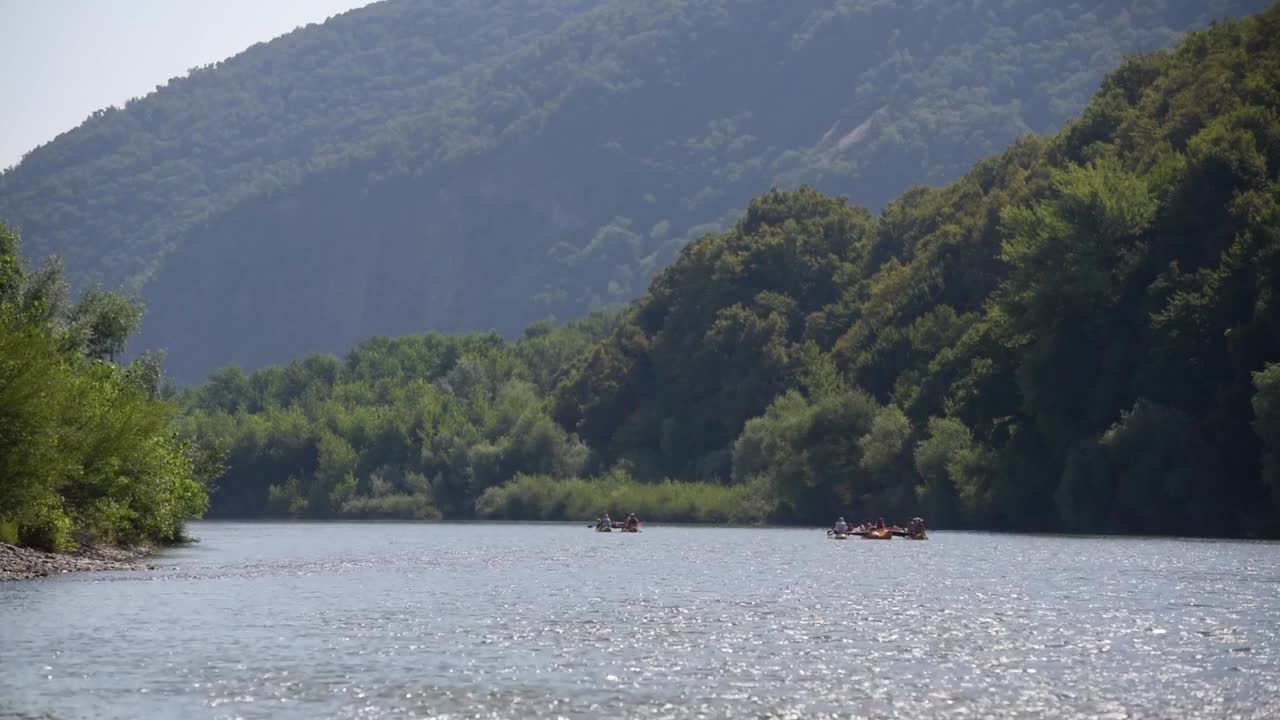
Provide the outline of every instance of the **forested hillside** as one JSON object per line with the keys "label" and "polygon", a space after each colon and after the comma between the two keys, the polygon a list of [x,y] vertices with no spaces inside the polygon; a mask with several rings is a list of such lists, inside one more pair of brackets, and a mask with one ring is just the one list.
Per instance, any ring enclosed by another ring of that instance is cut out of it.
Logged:
{"label": "forested hillside", "polygon": [[536,319],[578,317],[589,309],[630,300],[694,237],[731,223],[764,187],[806,184],[876,209],[913,183],[946,181],[1027,131],[1050,132],[1078,110],[1124,53],[1170,46],[1184,30],[1263,7],[1261,0],[1144,0],[1066,5],[1025,0],[800,0],[507,0],[497,3],[386,1],[304,29],[178,80],[120,109],[105,110],[0,175],[0,216],[22,227],[32,254],[61,253],[77,286],[125,284],[140,291],[149,308],[141,344],[168,349],[171,374],[186,382],[230,361],[252,368],[312,351],[338,351],[371,334],[492,329],[509,336]]}
{"label": "forested hillside", "polygon": [[1280,101],[1280,6],[1242,22],[1230,22],[1191,36],[1175,51],[1127,59],[1107,80],[1082,115],[1051,139],[1026,139],[944,188],[913,188],[878,216],[812,191],[774,192],[756,200],[732,231],[698,241],[657,278],[623,328],[581,360],[555,394],[557,419],[610,459],[627,457],[646,475],[770,480],[783,516],[816,520],[833,507],[922,509],[938,520],[991,527],[1198,533],[1278,532],[1280,513],[1275,415],[1280,387]]}
{"label": "forested hillside", "polygon": [[1247,20],[1226,22],[1190,36],[1175,51],[1129,58],[1110,74],[1082,114],[1051,138],[1025,138],[944,187],[911,189],[877,213],[809,188],[770,192],[754,200],[732,228],[690,243],[628,311],[561,327],[533,325],[516,344],[487,336],[375,339],[341,360],[320,357],[247,376],[230,369],[183,395],[189,432],[207,444],[232,447],[231,471],[214,505],[244,511],[562,518],[640,509],[654,518],[825,522],[833,512],[901,517],[920,513],[945,526],[1280,536],[1280,91],[1280,5]]}

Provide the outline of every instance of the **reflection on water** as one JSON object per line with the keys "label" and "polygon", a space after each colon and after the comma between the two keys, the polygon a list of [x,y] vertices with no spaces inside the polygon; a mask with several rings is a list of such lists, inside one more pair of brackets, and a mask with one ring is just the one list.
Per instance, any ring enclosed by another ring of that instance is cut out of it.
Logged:
{"label": "reflection on water", "polygon": [[592,533],[581,525],[246,524],[200,523],[192,528],[201,543],[165,554],[154,571],[79,575],[0,585],[0,717],[119,718],[651,717],[1086,718],[1280,717],[1280,565],[1277,544],[936,533],[929,542],[830,542],[820,530],[725,529],[649,526],[639,535]]}

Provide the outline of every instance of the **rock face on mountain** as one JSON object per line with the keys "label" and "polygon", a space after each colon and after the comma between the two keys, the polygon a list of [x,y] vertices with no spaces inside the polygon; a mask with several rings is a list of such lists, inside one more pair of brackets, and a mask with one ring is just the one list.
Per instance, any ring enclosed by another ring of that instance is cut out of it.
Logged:
{"label": "rock face on mountain", "polygon": [[911,0],[505,0],[494,3],[388,0],[297,31],[171,82],[147,97],[98,113],[0,175],[0,217],[22,228],[29,255],[61,254],[76,284],[124,285],[140,292],[149,305],[139,346],[167,348],[169,371],[180,381],[199,380],[209,369],[233,362],[252,368],[312,351],[338,351],[371,334],[494,329],[508,335],[536,319],[575,317],[594,307],[628,301],[691,240],[741,214],[749,198],[775,186],[809,184],[876,209],[914,183],[943,183],[1026,132],[1052,130],[1081,108],[1122,54],[1170,46],[1181,33],[1221,16],[1250,13],[1267,5],[1259,0],[1190,3],[1150,0],[1061,8],[1046,2]]}

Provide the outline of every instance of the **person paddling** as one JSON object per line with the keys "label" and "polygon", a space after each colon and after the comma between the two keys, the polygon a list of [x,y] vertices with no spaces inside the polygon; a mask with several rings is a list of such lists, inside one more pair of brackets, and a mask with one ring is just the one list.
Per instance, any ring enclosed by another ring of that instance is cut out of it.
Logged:
{"label": "person paddling", "polygon": [[849,530],[849,527],[844,517],[839,517],[835,523],[832,531],[837,534],[848,534]]}
{"label": "person paddling", "polygon": [[607,512],[602,515],[599,526],[600,530],[612,529],[612,522],[610,517]]}
{"label": "person paddling", "polygon": [[926,538],[926,531],[923,519],[919,517],[915,517],[910,521],[908,529],[909,537],[920,539]]}
{"label": "person paddling", "polygon": [[634,513],[630,513],[626,519],[624,529],[628,531],[637,531],[640,522]]}

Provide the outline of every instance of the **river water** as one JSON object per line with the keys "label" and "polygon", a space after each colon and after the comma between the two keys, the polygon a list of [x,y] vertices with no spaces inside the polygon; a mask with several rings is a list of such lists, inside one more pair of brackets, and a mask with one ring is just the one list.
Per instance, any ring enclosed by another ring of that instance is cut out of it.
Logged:
{"label": "river water", "polygon": [[0,585],[0,717],[109,718],[590,718],[613,717],[1119,718],[1280,717],[1280,545],[1272,543],[1028,536],[937,532],[928,542],[829,541],[820,530],[699,528],[650,525],[639,535],[592,533],[583,525],[205,523],[191,527],[200,543],[164,553],[151,571],[73,575]]}

